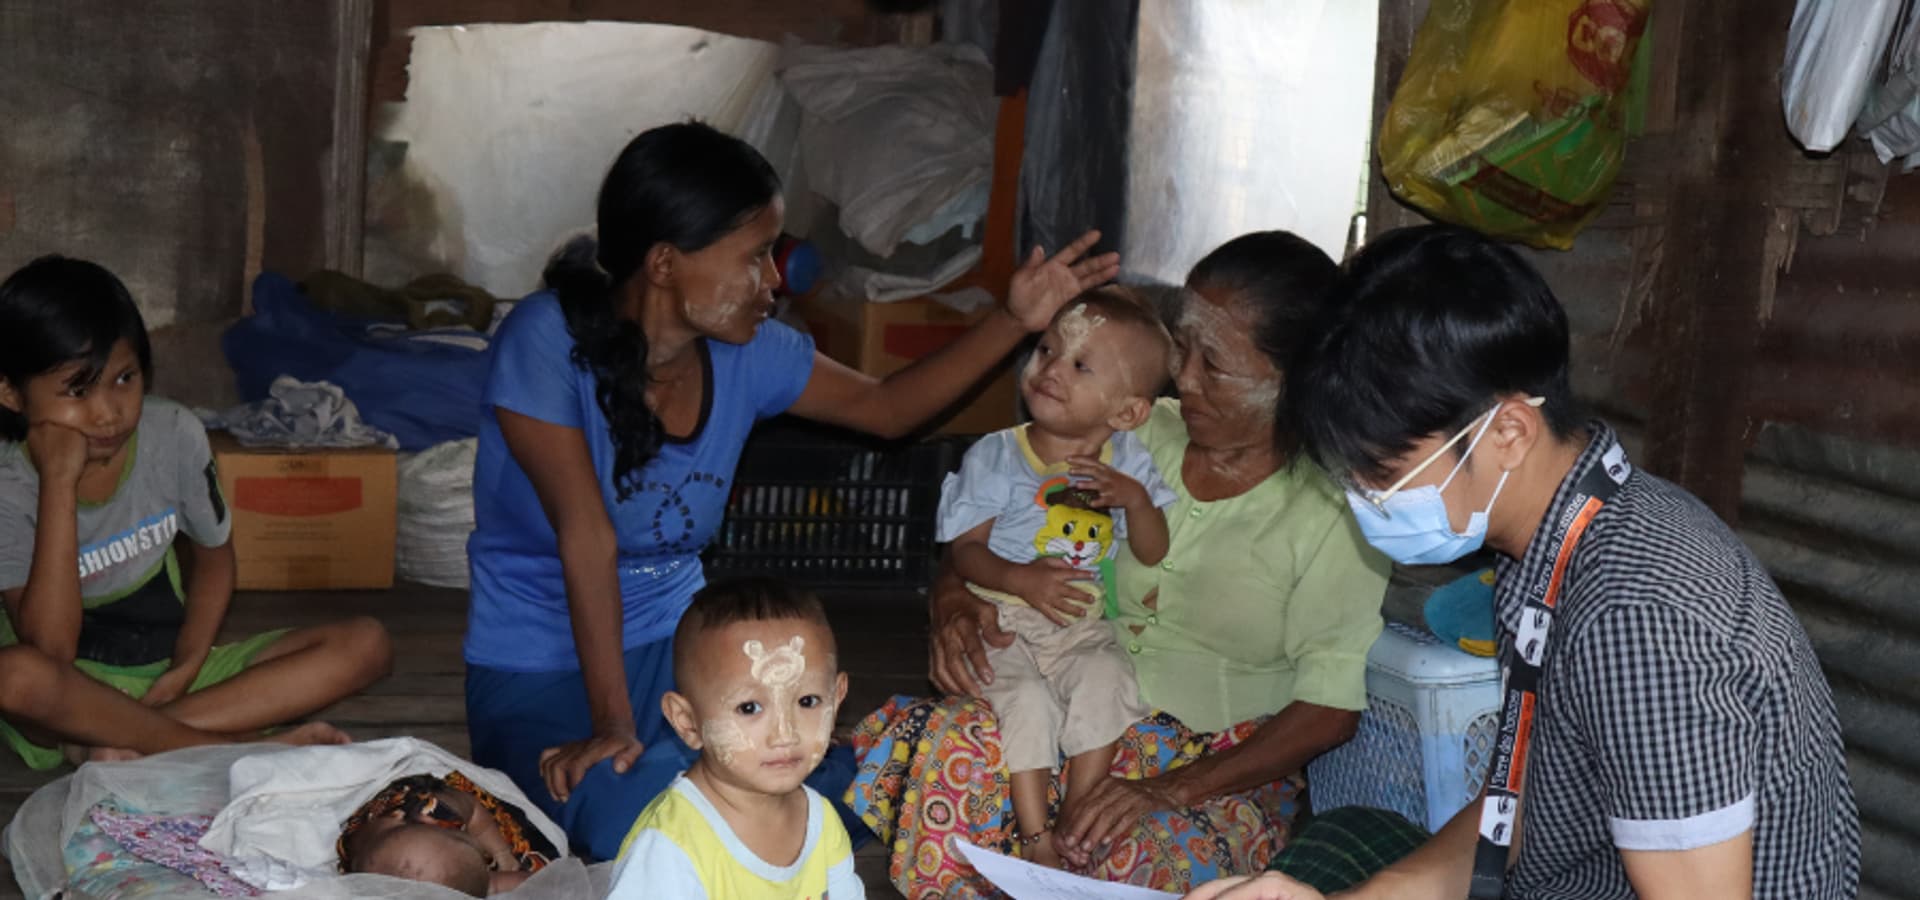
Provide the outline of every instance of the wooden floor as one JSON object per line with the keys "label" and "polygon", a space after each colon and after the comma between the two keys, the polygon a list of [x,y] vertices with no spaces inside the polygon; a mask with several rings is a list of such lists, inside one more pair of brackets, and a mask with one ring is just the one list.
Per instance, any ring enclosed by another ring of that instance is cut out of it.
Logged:
{"label": "wooden floor", "polygon": [[[464,711],[461,642],[464,629],[466,592],[401,585],[390,591],[339,593],[244,593],[236,596],[222,639],[279,627],[295,627],[356,615],[371,615],[383,621],[392,634],[396,655],[393,675],[360,696],[342,702],[315,716],[338,725],[360,739],[405,735],[427,739],[463,757],[469,752]],[[924,601],[908,592],[858,592],[825,596],[839,644],[839,658],[850,674],[849,698],[842,708],[841,726],[849,726],[893,693],[923,693],[926,689],[927,630]],[[11,821],[15,811],[33,790],[64,772],[34,773],[9,753],[0,753],[0,821]],[[884,877],[885,861],[880,846],[870,842],[855,860],[872,896],[894,896]],[[22,897],[9,865],[0,857],[0,900]]]}

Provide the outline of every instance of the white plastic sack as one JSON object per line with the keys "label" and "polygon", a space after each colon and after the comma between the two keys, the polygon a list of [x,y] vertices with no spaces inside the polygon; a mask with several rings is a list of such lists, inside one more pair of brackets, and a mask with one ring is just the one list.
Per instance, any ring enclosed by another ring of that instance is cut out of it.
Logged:
{"label": "white plastic sack", "polygon": [[396,573],[405,580],[441,587],[464,588],[470,586],[466,542],[474,528],[473,473],[477,439],[470,438],[436,445],[419,453],[402,456],[398,463],[396,561]]}
{"label": "white plastic sack", "polygon": [[803,110],[800,127],[801,157],[810,187],[840,206],[840,227],[870,252],[886,258],[903,239],[925,243],[956,226],[971,226],[985,215],[991,172],[996,101],[992,91],[992,68],[974,45],[903,46],[893,45],[848,50],[790,44],[781,61],[780,79]]}
{"label": "white plastic sack", "polygon": [[957,280],[977,265],[982,255],[982,248],[977,244],[966,248],[925,270],[916,272],[886,271],[855,265],[846,265],[834,276],[834,292],[878,303],[927,296]]}
{"label": "white plastic sack", "polygon": [[614,157],[633,136],[650,127],[697,118],[730,133],[745,133],[777,166],[793,155],[775,121],[749,122],[777,108],[784,93],[772,73],[780,51],[774,44],[677,26],[632,23],[586,22],[413,28],[407,100],[382,138],[407,144],[403,175],[433,192],[440,245],[431,249],[463,279],[499,297],[519,297],[535,288],[549,255],[567,238],[592,226],[597,192]]}
{"label": "white plastic sack", "polygon": [[1904,158],[1903,169],[1910,170],[1920,165],[1920,3],[1909,4],[1905,18],[1892,44],[1886,78],[1876,87],[1857,125],[1870,139],[1881,162],[1887,163]]}
{"label": "white plastic sack", "polygon": [[1875,69],[1885,49],[1901,6],[1900,0],[1799,0],[1791,24],[1782,79],[1783,101],[1788,129],[1811,152],[1827,152],[1844,140],[1864,105]]}
{"label": "white plastic sack", "polygon": [[[67,879],[61,849],[99,801],[113,799],[123,806],[165,815],[214,815],[228,804],[229,773],[235,762],[248,756],[289,750],[278,744],[203,746],[121,763],[92,763],[35,791],[21,807],[6,832],[5,850],[26,898],[46,900],[62,890]],[[388,900],[442,900],[463,896],[438,886],[373,875],[331,876],[300,888],[274,894],[275,900],[328,900],[352,898],[384,898]],[[544,868],[511,894],[517,900],[566,900],[606,896],[613,864],[587,866],[571,856]],[[177,900],[207,900],[216,896],[209,890],[197,889],[178,893]],[[132,891],[143,900],[176,900],[139,891],[136,884]],[[469,764],[463,770],[474,776],[478,767]],[[525,805],[531,817],[537,811]]]}

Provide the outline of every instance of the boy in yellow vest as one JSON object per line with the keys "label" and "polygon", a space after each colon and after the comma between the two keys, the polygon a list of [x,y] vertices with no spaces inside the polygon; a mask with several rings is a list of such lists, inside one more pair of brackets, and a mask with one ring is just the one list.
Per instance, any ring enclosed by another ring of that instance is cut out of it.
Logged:
{"label": "boy in yellow vest", "polygon": [[837,667],[834,638],[818,599],[771,579],[741,579],[708,586],[696,595],[674,634],[675,689],[662,697],[663,712],[682,740],[701,754],[694,764],[640,814],[619,853],[609,900],[724,898],[745,900],[864,900],[864,888],[854,871],[850,838],[827,800],[802,783],[826,754],[838,706],[845,697],[848,679]]}

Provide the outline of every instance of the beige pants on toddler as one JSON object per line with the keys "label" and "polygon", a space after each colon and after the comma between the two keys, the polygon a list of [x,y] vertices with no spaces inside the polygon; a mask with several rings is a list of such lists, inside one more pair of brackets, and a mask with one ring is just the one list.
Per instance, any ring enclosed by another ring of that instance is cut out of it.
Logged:
{"label": "beige pants on toddler", "polygon": [[997,603],[999,626],[1017,636],[1013,644],[1004,648],[987,648],[994,680],[983,687],[984,698],[993,706],[999,726],[1005,763],[1009,772],[1056,768],[1061,756],[1071,757],[1116,741],[1132,725],[1149,712],[1141,701],[1129,658],[1120,646],[1111,624],[1095,612],[1061,628],[1030,607]]}

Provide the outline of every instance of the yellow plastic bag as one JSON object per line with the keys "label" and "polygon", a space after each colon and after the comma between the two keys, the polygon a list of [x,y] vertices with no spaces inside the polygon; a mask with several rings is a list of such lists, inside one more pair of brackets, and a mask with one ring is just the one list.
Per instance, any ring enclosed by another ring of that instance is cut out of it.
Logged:
{"label": "yellow plastic bag", "polygon": [[1627,134],[1627,94],[1637,44],[1646,26],[1649,0],[1433,0],[1381,128],[1380,149],[1385,180],[1396,195],[1436,218],[1543,247],[1568,249],[1575,235],[1600,212],[1620,166]]}

